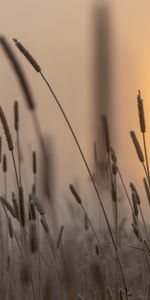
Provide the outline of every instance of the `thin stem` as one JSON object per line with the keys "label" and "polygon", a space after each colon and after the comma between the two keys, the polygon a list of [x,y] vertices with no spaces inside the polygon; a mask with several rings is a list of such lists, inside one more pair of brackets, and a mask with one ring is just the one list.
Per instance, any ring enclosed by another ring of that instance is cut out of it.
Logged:
{"label": "thin stem", "polygon": [[7,176],[5,171],[4,174],[4,198],[7,199]]}
{"label": "thin stem", "polygon": [[[82,203],[81,202],[81,207],[83,211],[83,212],[86,216],[88,222],[90,226],[94,236],[97,242],[99,249],[100,247],[101,252],[103,255],[103,256],[105,263],[106,274],[107,274],[107,270],[106,266],[107,266],[106,262],[107,260],[104,252],[101,245],[97,235],[91,221],[90,220],[86,211]],[[111,276],[113,279],[112,275],[112,272],[110,270]]]}
{"label": "thin stem", "polygon": [[142,210],[141,206],[139,204],[139,208],[140,212],[142,218],[143,224],[145,231],[148,242],[149,246],[150,246],[150,241],[148,233],[146,224]]}
{"label": "thin stem", "polygon": [[148,175],[146,167],[144,163],[142,163],[145,174],[148,182],[150,188],[150,179]]}
{"label": "thin stem", "polygon": [[149,167],[148,158],[147,151],[146,142],[145,133],[143,133],[143,143],[144,147],[145,157],[146,162],[147,174],[150,181]]}
{"label": "thin stem", "polygon": [[143,247],[144,253],[146,258],[147,266],[148,264],[149,273],[150,271],[150,265],[147,254],[147,251],[144,244],[141,232],[139,224],[139,221],[138,224],[138,229],[141,237],[141,241],[139,241],[139,245],[141,243]]}
{"label": "thin stem", "polygon": [[104,207],[99,193],[96,185],[93,178],[92,173],[90,170],[89,166],[84,155],[77,138],[73,129],[64,111],[64,110],[55,94],[46,78],[45,77],[41,71],[40,74],[50,91],[54,98],[65,120],[67,124],[75,142],[79,151],[86,168],[92,183],[94,188],[102,210],[105,218],[109,233],[115,250],[117,255],[118,260],[121,273],[124,286],[124,288],[126,292],[127,299],[128,299],[127,288],[126,282],[120,258],[117,252],[116,244],[113,235],[109,221]]}
{"label": "thin stem", "polygon": [[90,220],[84,207],[82,203],[81,202],[81,207],[84,213],[85,214],[89,224],[92,230],[94,236],[100,249],[101,249],[101,251],[105,259],[105,254],[104,253],[101,245],[97,235],[93,226]]}
{"label": "thin stem", "polygon": [[33,180],[35,191],[36,194],[36,174],[33,175]]}
{"label": "thin stem", "polygon": [[20,187],[22,185],[22,181],[21,170],[21,160],[20,145],[20,139],[19,132],[18,129],[16,133],[17,145],[17,150],[18,154],[17,152],[18,156],[18,173]]}
{"label": "thin stem", "polygon": [[12,155],[12,156],[14,167],[16,179],[18,189],[19,187],[19,181],[17,171],[16,163],[14,153],[15,152],[11,151]]}
{"label": "thin stem", "polygon": [[148,284],[148,300],[150,300],[150,286]]}
{"label": "thin stem", "polygon": [[50,234],[51,233],[47,233],[47,236],[50,248],[55,262],[56,267],[59,280],[60,284],[60,285],[62,289],[63,295],[64,293],[63,283],[61,275],[59,268],[59,264],[57,260],[56,253],[55,255],[55,250],[53,246],[52,240]]}
{"label": "thin stem", "polygon": [[[115,227],[116,235],[116,244],[117,252],[118,254],[118,203],[117,198],[116,196],[115,207],[115,225],[116,229]],[[116,256],[116,300],[118,299],[118,265],[117,254]],[[117,195],[117,186],[116,181],[116,177],[114,174],[114,177],[115,189]]]}
{"label": "thin stem", "polygon": [[38,117],[35,110],[33,110],[32,113],[32,117],[35,130],[40,144],[44,155],[48,154],[47,153],[44,141],[41,130],[40,124],[38,118]]}
{"label": "thin stem", "polygon": [[118,173],[122,184],[126,195],[130,206],[133,214],[133,211],[134,213],[131,201],[127,190],[125,184],[120,170],[118,166]]}

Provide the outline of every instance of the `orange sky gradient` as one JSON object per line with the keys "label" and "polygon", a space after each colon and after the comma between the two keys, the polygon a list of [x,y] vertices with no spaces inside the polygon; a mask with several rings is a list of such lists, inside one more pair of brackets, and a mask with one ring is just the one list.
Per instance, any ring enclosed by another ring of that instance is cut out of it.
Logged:
{"label": "orange sky gradient", "polygon": [[[113,136],[113,144],[117,152],[120,165],[127,183],[132,180],[139,184],[143,175],[143,171],[137,160],[128,132],[133,128],[139,134],[136,100],[137,90],[141,89],[144,102],[147,121],[147,128],[149,133],[148,146],[150,150],[150,82],[150,36],[149,32],[150,24],[150,1],[128,0],[124,1],[115,0],[109,1],[83,0],[53,0],[37,1],[1,0],[0,21],[1,34],[7,37],[25,69],[26,74],[32,87],[38,110],[38,114],[41,121],[43,133],[50,134],[54,143],[54,150],[56,161],[56,172],[59,185],[59,196],[68,193],[68,185],[73,178],[79,178],[81,188],[88,181],[88,177],[68,130],[52,98],[39,77],[13,45],[11,39],[15,37],[23,43],[34,55],[40,64],[44,73],[51,83],[73,125],[88,160],[92,157],[92,144],[95,137],[95,126],[93,121],[95,104],[93,86],[93,75],[94,35],[94,5],[102,6],[106,1],[110,9],[110,15],[112,47],[112,101],[110,105],[112,118],[110,122],[111,131]],[[22,116],[22,139],[29,156],[29,151],[37,146],[36,136],[35,138],[30,115],[26,108],[20,88],[4,54],[0,50],[0,83],[1,103],[10,120],[10,124],[14,124],[11,117],[14,99],[19,100]],[[88,187],[90,193],[92,188]]]}

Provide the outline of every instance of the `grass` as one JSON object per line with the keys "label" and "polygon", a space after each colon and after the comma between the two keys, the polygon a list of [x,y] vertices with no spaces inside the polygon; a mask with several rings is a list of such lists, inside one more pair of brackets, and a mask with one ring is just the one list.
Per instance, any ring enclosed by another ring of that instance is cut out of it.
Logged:
{"label": "grass", "polygon": [[[1,207],[0,218],[0,299],[25,299],[44,300],[55,299],[72,300],[76,299],[83,300],[107,300],[150,299],[150,247],[149,226],[145,219],[142,206],[142,202],[134,182],[127,186],[123,178],[116,155],[111,143],[107,118],[104,114],[101,119],[107,159],[106,163],[107,169],[106,179],[114,216],[113,225],[105,206],[105,199],[101,194],[101,187],[99,183],[102,172],[97,152],[96,141],[94,145],[94,151],[95,169],[91,170],[71,124],[60,102],[48,81],[42,72],[41,68],[29,52],[14,38],[15,44],[37,72],[48,88],[60,111],[72,136],[88,174],[99,204],[99,217],[103,216],[106,226],[101,227],[97,226],[90,213],[86,208],[86,195],[80,195],[75,186],[71,182],[67,185],[71,203],[71,210],[68,206],[68,213],[71,221],[70,226],[66,224],[59,225],[54,209],[51,204],[52,222],[49,222],[49,213],[47,207],[43,207],[43,201],[39,199],[39,191],[37,187],[37,173],[40,172],[38,159],[35,148],[32,154],[32,189],[24,192],[23,164],[21,160],[22,145],[20,139],[20,122],[19,103],[14,101],[14,129],[9,127],[9,123],[1,106],[0,107],[0,118],[8,146],[8,153],[2,153],[2,137],[0,137],[0,159],[1,175],[4,181],[4,187],[1,191],[0,200]],[[0,40],[2,47],[14,70],[14,73],[18,78],[24,94],[26,103],[31,115],[45,164],[45,174],[47,174],[46,163],[48,159],[48,154],[44,138],[41,133],[41,129],[32,95],[26,78],[17,58],[5,38],[1,36]],[[149,201],[150,188],[149,167],[146,137],[146,123],[144,113],[144,107],[140,92],[138,92],[137,101],[140,128],[143,141],[143,148],[139,143],[136,133],[131,129],[130,135],[139,161],[143,166],[145,175],[144,184]],[[123,188],[129,205],[132,222],[130,229],[126,225],[126,218],[122,210],[122,204],[119,200],[118,191],[120,183]],[[10,154],[12,158],[16,185],[11,187],[12,195],[11,200],[7,192],[7,176],[10,171],[6,156]],[[45,175],[45,186],[50,185]]]}

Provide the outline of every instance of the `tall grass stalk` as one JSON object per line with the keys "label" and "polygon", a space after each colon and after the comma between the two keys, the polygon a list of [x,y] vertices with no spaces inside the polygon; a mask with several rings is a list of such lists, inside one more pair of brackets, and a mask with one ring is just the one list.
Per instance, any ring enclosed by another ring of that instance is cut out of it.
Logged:
{"label": "tall grass stalk", "polygon": [[[13,40],[18,48],[28,60],[34,68],[41,76],[43,80],[47,86],[50,92],[55,100],[58,107],[61,112],[63,117],[66,122],[69,129],[76,144],[81,156],[86,168],[94,188],[100,205],[104,215],[108,229],[112,242],[114,248],[116,252],[119,265],[123,282],[124,288],[127,294],[127,288],[126,282],[125,278],[124,273],[119,255],[118,255],[115,241],[111,227],[108,219],[107,214],[104,207],[99,193],[97,187],[93,178],[92,173],[90,169],[86,159],[79,143],[75,133],[69,120],[60,102],[52,88],[48,81],[41,70],[41,69],[37,63],[36,62],[34,58],[32,60],[32,56],[24,47],[24,46],[15,39]],[[127,300],[128,298],[128,294],[127,296]]]}

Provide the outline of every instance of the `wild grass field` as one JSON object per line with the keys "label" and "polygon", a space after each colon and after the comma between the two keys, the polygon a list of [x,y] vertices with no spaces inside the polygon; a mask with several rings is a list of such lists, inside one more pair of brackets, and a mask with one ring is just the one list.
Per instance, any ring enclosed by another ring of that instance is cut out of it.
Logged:
{"label": "wild grass field", "polygon": [[[21,160],[24,149],[20,137],[20,125],[21,121],[19,107],[19,101],[14,101],[14,109],[12,113],[15,125],[12,129],[1,105],[0,110],[1,131],[0,144],[1,189],[0,196],[0,299],[21,299],[48,300],[52,299],[73,300],[99,300],[150,299],[150,231],[149,224],[145,218],[143,208],[143,204],[137,188],[133,182],[125,183],[117,158],[117,154],[113,148],[109,130],[109,121],[106,115],[101,116],[101,124],[105,149],[105,161],[101,162],[101,156],[95,140],[93,149],[94,169],[90,169],[89,163],[84,154],[72,125],[60,102],[40,67],[33,57],[20,42],[14,39],[14,43],[18,49],[38,74],[53,98],[58,108],[58,116],[62,115],[74,142],[80,154],[81,162],[86,169],[89,179],[89,184],[93,186],[93,207],[97,200],[99,220],[95,220],[95,216],[92,217],[87,208],[85,195],[80,194],[71,177],[68,186],[68,196],[70,200],[67,210],[70,220],[70,224],[63,219],[57,218],[57,208],[51,200],[51,188],[49,164],[48,163],[50,154],[47,149],[45,139],[42,133],[36,107],[24,71],[18,61],[13,49],[5,38],[0,36],[1,51],[5,53],[22,89],[24,99],[30,112],[42,155],[43,169],[41,180],[47,201],[39,197],[40,192],[36,174],[41,172],[36,148],[32,154],[32,168],[28,169],[29,177],[33,179],[30,184],[30,190],[26,190],[24,186],[23,170],[26,162]],[[135,148],[135,154],[143,168],[143,189],[150,205],[150,174],[146,135],[146,125],[143,100],[139,90],[135,104],[135,113],[137,109],[141,134],[143,142],[141,146],[134,130],[130,130],[131,146]],[[8,162],[8,155],[12,160],[14,178],[12,179],[11,196],[8,192],[8,174],[10,170]],[[123,201],[127,201],[129,209],[128,216],[122,206]],[[107,188],[106,197],[102,191],[102,180]],[[119,191],[120,185],[124,191],[124,196],[120,198]],[[113,222],[110,216],[108,210],[112,210]],[[105,196],[110,203],[107,208]],[[5,143],[8,151],[3,151]]]}

